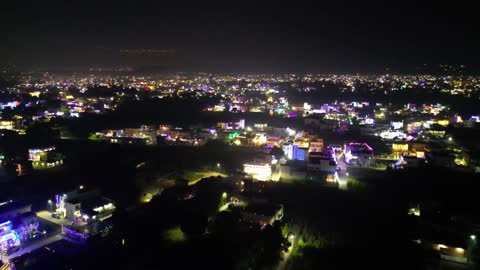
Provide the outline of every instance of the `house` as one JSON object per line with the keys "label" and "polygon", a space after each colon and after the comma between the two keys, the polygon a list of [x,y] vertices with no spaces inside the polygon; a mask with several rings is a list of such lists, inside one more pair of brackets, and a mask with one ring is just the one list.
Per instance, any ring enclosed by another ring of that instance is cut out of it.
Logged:
{"label": "house", "polygon": [[316,140],[311,140],[309,143],[309,152],[319,152],[323,151],[323,148],[324,144],[323,139],[314,139]]}
{"label": "house", "polygon": [[373,149],[366,143],[351,142],[344,145],[344,150],[345,162],[350,165],[363,166],[368,166],[372,163],[373,159]]}
{"label": "house", "polygon": [[31,212],[31,205],[24,203],[12,201],[8,201],[0,203],[0,251],[6,251],[21,244],[21,242],[35,237],[38,232],[39,223],[36,217],[35,213]]}
{"label": "house", "polygon": [[111,216],[116,208],[113,201],[105,197],[103,197],[98,189],[89,190],[82,186],[80,188],[71,192],[61,195],[56,195],[56,212],[62,216],[74,222],[83,222],[88,223],[100,219],[105,219]]}
{"label": "house", "polygon": [[267,163],[263,162],[264,163],[256,162],[252,162],[254,163],[249,163],[243,164],[244,170],[242,171],[253,178],[253,179],[261,181],[266,181],[271,179],[272,171],[271,165]]}
{"label": "house", "polygon": [[396,143],[392,143],[392,151],[394,155],[395,158],[399,158],[402,156],[414,156],[419,158],[423,158],[425,157],[425,153],[429,151],[425,143],[413,142],[394,142]]}
{"label": "house", "polygon": [[283,205],[278,204],[264,203],[250,203],[241,213],[241,217],[243,221],[250,223],[254,223],[262,225],[273,224],[277,220],[282,219],[284,212]]}
{"label": "house", "polygon": [[320,152],[311,152],[309,155],[309,159],[307,165],[307,171],[312,171],[335,172],[337,168],[337,164],[331,154],[327,154]]}

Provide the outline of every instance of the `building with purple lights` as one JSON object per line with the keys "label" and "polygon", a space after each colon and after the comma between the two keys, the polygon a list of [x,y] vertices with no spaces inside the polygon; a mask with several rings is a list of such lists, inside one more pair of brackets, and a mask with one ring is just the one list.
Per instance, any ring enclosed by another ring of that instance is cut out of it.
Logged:
{"label": "building with purple lights", "polygon": [[6,251],[14,247],[20,246],[22,242],[34,238],[38,232],[39,227],[39,223],[35,214],[36,213],[31,212],[31,205],[18,202],[8,201],[0,204],[0,251]]}
{"label": "building with purple lights", "polygon": [[353,142],[349,142],[344,145],[344,153],[345,161],[348,165],[359,166],[365,167],[370,166],[373,160],[373,149],[366,143]]}

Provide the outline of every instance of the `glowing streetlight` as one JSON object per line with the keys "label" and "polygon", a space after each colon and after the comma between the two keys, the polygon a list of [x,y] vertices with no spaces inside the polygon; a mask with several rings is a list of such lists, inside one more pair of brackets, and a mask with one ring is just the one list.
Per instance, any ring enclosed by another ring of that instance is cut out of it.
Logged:
{"label": "glowing streetlight", "polygon": [[473,240],[477,239],[476,238],[476,236],[474,235],[470,235],[470,238]]}
{"label": "glowing streetlight", "polygon": [[48,202],[50,208],[50,212],[53,212],[53,204],[51,199],[49,199]]}

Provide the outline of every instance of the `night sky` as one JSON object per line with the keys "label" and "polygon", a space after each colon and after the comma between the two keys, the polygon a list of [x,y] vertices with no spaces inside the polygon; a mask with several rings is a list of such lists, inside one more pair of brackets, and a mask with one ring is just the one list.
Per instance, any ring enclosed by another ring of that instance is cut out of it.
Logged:
{"label": "night sky", "polygon": [[172,8],[152,6],[121,8],[90,5],[81,8],[59,7],[2,7],[0,11],[0,64],[13,64],[20,69],[73,70],[100,67],[131,67],[139,70],[155,68],[159,70],[178,71],[279,72],[383,72],[388,67],[393,71],[414,73],[419,66],[445,64],[462,64],[475,68],[480,59],[478,51],[480,47],[479,26],[475,7],[456,1],[445,5],[438,1],[429,6],[407,1],[390,2],[382,5],[365,2],[354,4],[344,1],[336,6],[326,5],[321,8],[305,7],[299,8],[284,4],[253,7],[219,8],[215,6]]}

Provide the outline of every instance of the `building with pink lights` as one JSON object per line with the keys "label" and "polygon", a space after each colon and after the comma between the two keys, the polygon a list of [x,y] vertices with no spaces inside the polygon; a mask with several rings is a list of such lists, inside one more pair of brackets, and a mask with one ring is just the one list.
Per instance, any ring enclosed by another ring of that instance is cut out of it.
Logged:
{"label": "building with pink lights", "polygon": [[373,160],[373,149],[366,143],[353,142],[349,142],[344,145],[344,153],[345,161],[348,165],[359,166],[365,167],[370,166]]}

